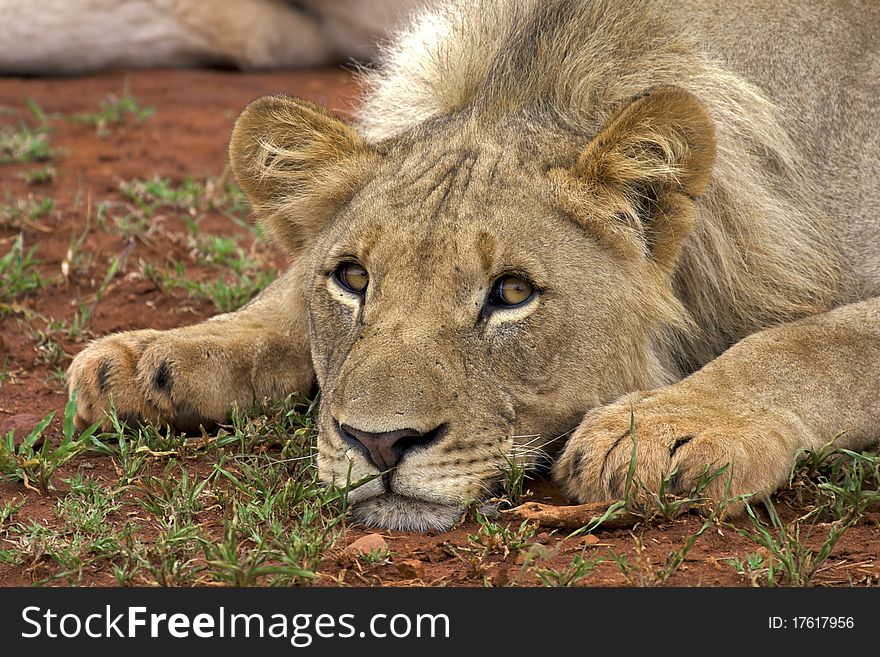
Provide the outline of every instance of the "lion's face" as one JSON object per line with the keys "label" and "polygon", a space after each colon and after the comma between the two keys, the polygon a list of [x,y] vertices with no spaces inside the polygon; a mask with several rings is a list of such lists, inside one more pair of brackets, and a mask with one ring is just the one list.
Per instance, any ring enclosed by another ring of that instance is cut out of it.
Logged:
{"label": "lion's face", "polygon": [[[321,391],[319,465],[322,476],[340,485],[384,470],[388,473],[353,491],[356,514],[366,521],[388,526],[448,526],[467,502],[490,494],[510,459],[531,461],[546,445],[574,427],[585,410],[620,391],[622,363],[613,355],[633,352],[632,336],[619,326],[634,321],[628,308],[626,276],[582,229],[541,200],[545,190],[498,151],[485,148],[435,148],[425,145],[408,154],[391,154],[311,250],[313,277],[308,289],[312,352]],[[487,184],[493,170],[502,182]]]}
{"label": "lion's face", "polygon": [[[658,384],[663,375],[652,346],[675,309],[668,290],[669,263],[647,255],[638,235],[613,236],[590,228],[589,223],[616,220],[614,194],[578,185],[572,170],[529,157],[529,144],[512,147],[484,132],[462,131],[451,126],[370,148],[328,116],[318,113],[316,134],[340,131],[325,144],[266,149],[257,165],[261,176],[251,182],[239,164],[235,171],[253,202],[268,187],[302,175],[303,164],[282,161],[311,147],[324,164],[323,174],[295,182],[325,204],[309,208],[301,196],[272,190],[275,206],[258,205],[278,239],[307,263],[305,286],[313,361],[321,391],[318,464],[322,479],[340,486],[374,477],[350,493],[355,516],[368,524],[401,529],[448,528],[472,501],[492,495],[510,463],[529,466],[558,448],[586,411],[631,389]],[[654,202],[679,211],[679,226],[689,227],[693,207],[683,195],[665,200],[652,191]],[[302,223],[290,232],[284,213],[321,214],[311,230]],[[587,219],[577,214],[593,194],[593,215]],[[316,107],[297,103],[298,119]],[[233,138],[233,165],[242,150]]]}

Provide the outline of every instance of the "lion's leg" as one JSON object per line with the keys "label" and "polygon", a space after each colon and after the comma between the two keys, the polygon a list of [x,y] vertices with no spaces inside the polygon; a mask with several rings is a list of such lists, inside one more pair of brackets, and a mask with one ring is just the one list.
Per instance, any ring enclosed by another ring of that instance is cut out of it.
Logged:
{"label": "lion's leg", "polygon": [[[799,448],[815,449],[836,438],[835,445],[859,450],[880,438],[880,299],[873,299],[751,335],[694,374],[678,383],[651,391],[634,393],[588,414],[570,440],[553,470],[570,495],[584,502],[621,497],[631,459],[630,418],[634,414],[636,442],[636,475],[641,483],[655,491],[662,478],[677,470],[670,480],[676,493],[687,492],[707,464],[718,467],[730,462],[732,470],[731,494],[770,494],[786,482]],[[715,498],[722,497],[729,474],[714,481],[708,492]]]}
{"label": "lion's leg", "polygon": [[145,330],[118,333],[95,341],[75,357],[68,371],[68,392],[77,391],[77,423],[80,427],[106,418],[112,402],[120,418],[171,423],[183,429],[195,428],[200,423],[226,420],[234,403],[246,408],[255,402],[280,398],[297,391],[308,392],[314,379],[309,351],[304,302],[295,272],[291,271],[281,277],[255,300],[239,311],[218,316],[199,324],[165,331]]}

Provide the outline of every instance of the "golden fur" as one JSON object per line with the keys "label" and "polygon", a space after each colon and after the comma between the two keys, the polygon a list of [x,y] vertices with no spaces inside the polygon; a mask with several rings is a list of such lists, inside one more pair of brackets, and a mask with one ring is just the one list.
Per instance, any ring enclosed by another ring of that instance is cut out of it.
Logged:
{"label": "golden fur", "polygon": [[[484,3],[462,0],[427,9],[386,51],[379,71],[367,75],[364,105],[355,130],[308,102],[280,96],[257,100],[239,117],[231,141],[231,162],[237,178],[272,235],[294,258],[294,267],[245,309],[190,328],[110,336],[90,346],[70,366],[81,422],[103,417],[109,395],[125,414],[186,424],[225,417],[231,404],[307,389],[314,375],[322,393],[318,420],[321,477],[336,484],[385,472],[350,495],[356,517],[369,524],[401,528],[449,527],[469,502],[489,494],[510,458],[532,465],[555,455],[554,473],[572,497],[586,501],[620,495],[630,453],[630,414],[634,413],[638,437],[637,477],[649,488],[674,471],[674,492],[686,492],[706,465],[732,464],[732,493],[770,493],[784,481],[799,448],[816,447],[837,436],[840,445],[862,447],[878,437],[880,381],[870,366],[880,354],[879,249],[864,246],[876,234],[878,151],[861,147],[877,139],[877,10],[866,3],[796,3],[786,10],[770,3],[532,0]],[[529,281],[536,294],[525,304],[509,307],[492,302],[494,285],[508,274]],[[370,274],[363,296],[344,287],[335,272],[352,261]],[[865,63],[855,92],[841,88],[835,73]]]}

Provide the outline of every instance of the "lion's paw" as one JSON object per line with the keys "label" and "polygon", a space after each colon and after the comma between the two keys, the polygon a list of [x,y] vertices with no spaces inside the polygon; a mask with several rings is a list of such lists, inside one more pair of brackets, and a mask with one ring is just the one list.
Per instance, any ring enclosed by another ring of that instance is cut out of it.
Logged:
{"label": "lion's paw", "polygon": [[635,443],[635,467],[633,479],[639,492],[658,491],[664,479],[668,494],[685,495],[692,491],[702,476],[728,465],[726,470],[706,487],[703,494],[716,500],[747,494],[770,494],[786,482],[797,453],[799,429],[797,419],[765,408],[753,408],[741,399],[693,399],[671,386],[653,391],[630,394],[610,405],[596,409],[588,414],[572,436],[554,466],[554,476],[563,486],[568,495],[582,502],[617,499],[624,496]]}
{"label": "lion's paw", "polygon": [[160,335],[160,331],[144,330],[120,333],[99,339],[75,356],[67,372],[67,388],[69,397],[76,393],[76,406],[75,425],[81,429],[95,422],[102,422],[104,427],[108,428],[111,402],[121,420],[132,421],[137,419],[156,420],[161,418],[161,412],[145,398],[137,378],[137,367],[143,353]]}
{"label": "lion's paw", "polygon": [[307,356],[303,356],[289,337],[261,326],[251,327],[213,321],[166,331],[145,330],[120,333],[97,340],[75,357],[68,371],[68,395],[76,394],[76,425],[81,428],[99,420],[107,428],[111,403],[119,418],[128,422],[141,421],[172,425],[181,430],[194,431],[200,426],[226,420],[232,408],[283,397],[293,391],[308,390],[313,376]]}
{"label": "lion's paw", "polygon": [[140,421],[172,424],[181,430],[195,430],[198,426],[225,418],[229,409],[231,396],[236,389],[236,382],[249,381],[249,376],[234,366],[235,361],[228,354],[230,340],[211,334],[186,337],[180,330],[165,331],[144,330],[120,333],[97,340],[75,357],[67,373],[69,395],[76,391],[76,427],[81,428],[100,421],[105,429],[110,428],[109,414],[112,406],[120,419],[129,423]]}

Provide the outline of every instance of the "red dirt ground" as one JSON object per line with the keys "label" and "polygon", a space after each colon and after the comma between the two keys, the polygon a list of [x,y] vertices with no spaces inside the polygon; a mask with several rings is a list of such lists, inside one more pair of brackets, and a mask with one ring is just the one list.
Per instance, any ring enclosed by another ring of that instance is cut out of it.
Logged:
{"label": "red dirt ground", "polygon": [[[17,199],[52,197],[56,205],[48,216],[15,227],[0,222],[0,254],[6,253],[21,232],[27,248],[36,246],[40,271],[52,284],[15,301],[9,314],[0,316],[0,364],[7,355],[8,379],[0,385],[0,435],[13,428],[27,431],[50,410],[57,413],[49,436],[58,435],[65,398],[62,382],[52,371],[68,367],[69,357],[84,347],[84,342],[60,339],[66,355],[49,361],[19,319],[33,312],[49,318],[71,321],[77,308],[75,298],[92,299],[114,256],[122,260],[120,271],[96,306],[91,332],[95,335],[134,328],[169,328],[201,320],[213,314],[212,303],[164,293],[137,273],[139,260],[162,266],[169,258],[186,259],[187,247],[162,227],[182,227],[180,218],[158,214],[144,237],[130,238],[91,229],[81,249],[93,256],[92,264],[61,273],[71,239],[82,234],[99,201],[120,201],[119,181],[160,176],[179,182],[185,178],[215,178],[225,173],[227,140],[235,117],[249,100],[264,94],[287,93],[309,98],[344,116],[352,108],[357,87],[348,73],[338,70],[254,74],[183,70],[171,71],[114,72],[88,77],[59,79],[0,78],[0,125],[16,126],[21,119],[33,121],[25,101],[32,98],[50,118],[55,176],[51,182],[29,185],[23,175],[42,164],[0,164],[3,204]],[[337,553],[328,554],[320,569],[319,585],[436,585],[469,586],[539,583],[533,572],[522,567],[522,555],[492,556],[482,566],[472,567],[454,555],[450,546],[465,545],[478,526],[471,521],[446,534],[381,532],[394,556],[390,563],[354,567]],[[539,532],[536,540],[548,548],[543,563],[563,567],[587,542],[590,555],[610,547],[636,561],[635,537],[642,539],[644,557],[658,565],[702,525],[701,517],[687,515],[671,523],[624,530],[600,531],[594,536],[563,540],[565,532]],[[667,584],[693,586],[745,586],[751,583],[724,561],[759,549],[727,526],[718,526],[705,533]],[[833,585],[877,585],[880,573],[880,514],[874,513],[847,533],[815,581]],[[122,95],[125,83],[141,106],[155,106],[155,114],[141,125],[128,122],[101,139],[93,126],[65,119],[72,114],[96,111],[108,94]],[[38,495],[15,483],[1,483],[0,501],[28,498],[18,517],[42,521],[51,518],[56,494]],[[208,212],[201,221],[200,230],[252,239],[249,232],[218,212]],[[110,482],[116,475],[108,458],[90,455],[77,460],[58,476],[68,476],[78,467],[89,467],[91,475]],[[619,567],[609,558],[582,582],[589,585],[627,585]],[[45,575],[0,565],[0,585],[25,585]],[[99,570],[85,575],[87,585],[114,585],[112,574]],[[281,268],[284,260],[278,253],[255,247],[254,256]],[[352,526],[339,543],[341,548],[369,532]],[[210,274],[195,264],[187,267],[188,275]],[[151,473],[161,474],[159,463]]]}

